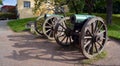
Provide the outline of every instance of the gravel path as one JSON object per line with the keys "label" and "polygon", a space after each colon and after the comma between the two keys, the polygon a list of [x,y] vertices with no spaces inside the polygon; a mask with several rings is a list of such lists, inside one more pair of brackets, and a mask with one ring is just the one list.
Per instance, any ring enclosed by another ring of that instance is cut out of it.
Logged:
{"label": "gravel path", "polygon": [[[84,58],[81,53],[80,53],[76,50],[63,49],[53,41],[52,41],[45,39],[41,38],[37,38],[37,37],[27,32],[17,33],[12,32],[6,24],[7,24],[7,21],[0,21],[0,66],[83,66],[79,62],[83,60]],[[94,62],[96,63],[90,64],[90,66],[95,65],[95,66],[98,65],[116,65],[120,66],[120,41],[117,41],[113,39],[110,39],[112,40],[108,42],[105,48],[108,54],[108,55],[105,59]]]}

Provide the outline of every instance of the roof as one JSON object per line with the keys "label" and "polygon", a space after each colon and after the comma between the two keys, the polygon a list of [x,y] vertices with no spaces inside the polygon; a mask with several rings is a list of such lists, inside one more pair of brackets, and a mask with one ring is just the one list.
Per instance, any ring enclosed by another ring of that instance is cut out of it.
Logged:
{"label": "roof", "polygon": [[6,5],[4,5],[0,8],[15,8],[17,6]]}

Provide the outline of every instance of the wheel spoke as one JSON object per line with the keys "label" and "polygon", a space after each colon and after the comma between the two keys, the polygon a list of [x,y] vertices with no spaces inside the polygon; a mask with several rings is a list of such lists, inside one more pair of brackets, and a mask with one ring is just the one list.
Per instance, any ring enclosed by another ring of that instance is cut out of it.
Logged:
{"label": "wheel spoke", "polygon": [[66,31],[60,30],[57,31],[60,32],[64,32]]}
{"label": "wheel spoke", "polygon": [[93,41],[92,43],[92,47],[90,48],[90,52],[93,56],[94,50]]}
{"label": "wheel spoke", "polygon": [[89,46],[87,50],[88,53],[90,53],[90,50],[92,46],[90,43]]}
{"label": "wheel spoke", "polygon": [[101,45],[98,41],[97,44],[101,47],[103,47],[103,45]]}
{"label": "wheel spoke", "polygon": [[94,43],[95,49],[98,54],[98,51],[96,43]]}
{"label": "wheel spoke", "polygon": [[63,29],[66,29],[63,25],[59,24]]}
{"label": "wheel spoke", "polygon": [[45,26],[45,28],[51,28],[51,26]]}
{"label": "wheel spoke", "polygon": [[104,25],[103,24],[99,27],[101,28],[98,28],[97,32],[99,32],[102,28]]}
{"label": "wheel spoke", "polygon": [[66,34],[63,39],[61,41],[62,43],[65,39],[66,37]]}
{"label": "wheel spoke", "polygon": [[70,35],[69,39],[70,41],[70,45],[72,43],[72,39]]}
{"label": "wheel spoke", "polygon": [[97,32],[98,22],[99,21],[96,21],[95,28],[95,34]]}
{"label": "wheel spoke", "polygon": [[53,19],[52,17],[50,20],[51,24],[53,20]]}
{"label": "wheel spoke", "polygon": [[60,35],[58,35],[58,37],[62,37],[66,35],[64,34]]}
{"label": "wheel spoke", "polygon": [[92,39],[92,37],[90,36],[85,36],[84,39]]}
{"label": "wheel spoke", "polygon": [[66,41],[65,44],[69,43],[68,42],[68,37],[66,37]]}
{"label": "wheel spoke", "polygon": [[85,49],[91,42],[92,41],[88,41],[84,46]]}
{"label": "wheel spoke", "polygon": [[55,25],[55,21],[58,19],[55,20],[55,18],[53,18],[52,23],[52,25]]}
{"label": "wheel spoke", "polygon": [[103,31],[97,34],[97,35],[102,36],[102,34],[106,32],[104,29]]}
{"label": "wheel spoke", "polygon": [[103,36],[102,37],[101,35],[100,40],[104,39],[103,40],[106,38]]}
{"label": "wheel spoke", "polygon": [[51,35],[53,36],[50,37],[54,37],[54,33],[53,35],[54,31],[53,30]]}
{"label": "wheel spoke", "polygon": [[92,34],[88,28],[87,30],[90,35],[91,37],[92,35]]}
{"label": "wheel spoke", "polygon": [[53,26],[48,22],[46,23],[50,26]]}
{"label": "wheel spoke", "polygon": [[47,32],[45,33],[47,33],[52,30],[50,29],[49,29],[45,31]]}
{"label": "wheel spoke", "polygon": [[93,35],[94,32],[94,24],[92,22],[91,27],[91,31]]}
{"label": "wheel spoke", "polygon": [[48,35],[51,36],[52,35],[52,31],[50,31]]}

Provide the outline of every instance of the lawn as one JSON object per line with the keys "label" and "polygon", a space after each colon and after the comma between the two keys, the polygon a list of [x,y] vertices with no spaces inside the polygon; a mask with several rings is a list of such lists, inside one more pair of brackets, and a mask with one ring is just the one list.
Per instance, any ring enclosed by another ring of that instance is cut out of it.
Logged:
{"label": "lawn", "polygon": [[[108,27],[108,36],[116,39],[120,39],[120,21],[119,23],[120,19],[120,14],[113,14],[113,24],[111,25],[106,26]],[[11,28],[12,30],[16,32],[20,32],[26,30],[25,25],[30,21],[32,21],[36,19],[34,18],[28,18],[26,19],[21,19],[15,20],[8,22],[8,24]],[[105,16],[107,15],[103,14],[94,14],[96,15],[104,18],[105,20]]]}
{"label": "lawn", "polygon": [[8,22],[9,27],[15,32],[21,32],[27,30],[25,27],[26,24],[30,21],[35,21],[36,18],[27,18],[25,19],[21,19],[13,20]]}
{"label": "lawn", "polygon": [[[108,29],[108,36],[116,39],[120,40],[120,14],[113,14],[112,17],[113,15],[113,20],[112,25],[107,25]],[[105,19],[106,19],[106,15],[104,14],[96,14],[94,15],[100,16]]]}

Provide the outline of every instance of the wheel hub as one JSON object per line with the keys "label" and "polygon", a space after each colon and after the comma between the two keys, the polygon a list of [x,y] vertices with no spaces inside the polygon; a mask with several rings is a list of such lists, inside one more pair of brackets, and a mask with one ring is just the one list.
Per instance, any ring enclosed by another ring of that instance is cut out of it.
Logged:
{"label": "wheel hub", "polygon": [[71,36],[72,32],[70,29],[66,29],[65,32],[66,36]]}

